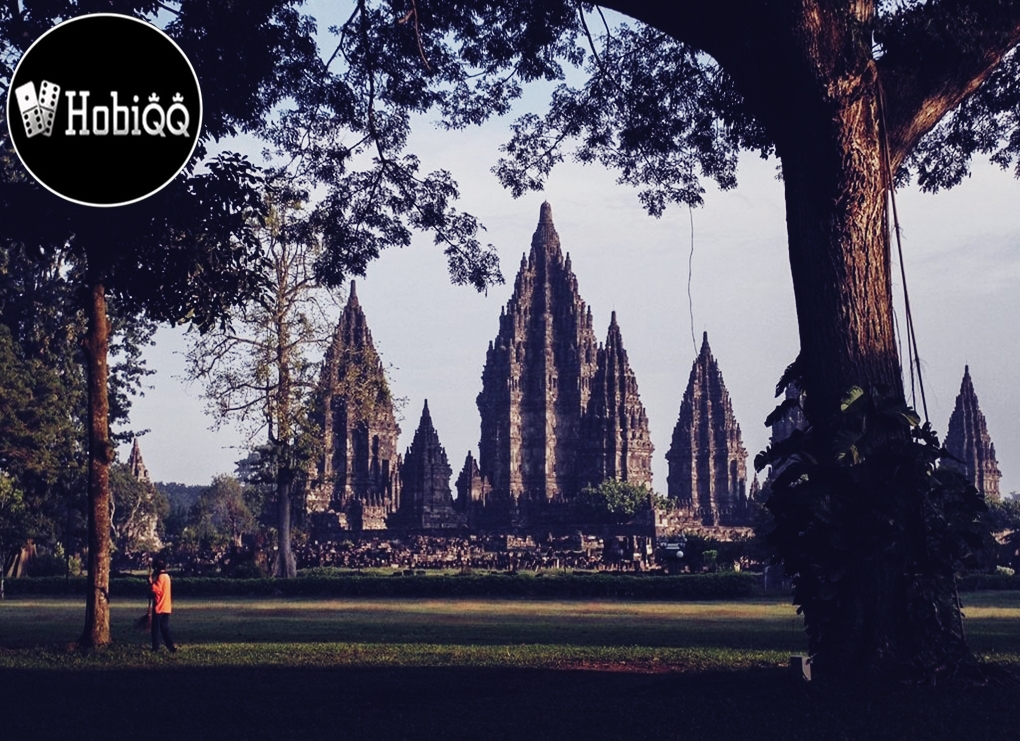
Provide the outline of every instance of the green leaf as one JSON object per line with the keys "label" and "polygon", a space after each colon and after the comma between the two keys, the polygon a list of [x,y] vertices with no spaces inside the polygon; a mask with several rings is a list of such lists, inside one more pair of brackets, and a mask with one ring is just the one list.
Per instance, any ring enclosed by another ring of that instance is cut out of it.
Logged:
{"label": "green leaf", "polygon": [[843,413],[847,411],[865,394],[862,388],[858,386],[852,386],[846,393],[842,399],[840,408]]}

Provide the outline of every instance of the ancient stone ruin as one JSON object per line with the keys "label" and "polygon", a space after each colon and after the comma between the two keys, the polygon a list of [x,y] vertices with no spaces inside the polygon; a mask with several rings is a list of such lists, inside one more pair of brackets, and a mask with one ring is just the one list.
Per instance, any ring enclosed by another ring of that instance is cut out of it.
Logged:
{"label": "ancient stone ruin", "polygon": [[129,542],[135,543],[147,551],[160,551],[164,546],[158,530],[159,516],[154,501],[157,493],[142,457],[138,439],[134,437],[131,451],[127,461],[127,465],[133,477],[144,485],[138,498],[133,504],[132,508],[121,529],[120,536]]}
{"label": "ancient stone ruin", "polygon": [[400,458],[398,452],[399,427],[396,422],[392,398],[381,360],[376,350],[352,280],[348,301],[342,313],[331,344],[325,355],[318,393],[318,404],[322,429],[322,453],[315,473],[318,484],[308,497],[308,507],[312,512],[329,510],[341,516],[339,525],[357,530],[386,528],[386,518],[400,506]]}
{"label": "ancient stone ruin", "polygon": [[513,293],[501,315],[497,337],[488,348],[477,405],[482,419],[478,463],[469,456],[457,484],[472,493],[467,503],[473,521],[518,524],[548,519],[586,484],[596,484],[609,477],[640,484],[650,484],[652,447],[645,414],[614,312],[605,346],[599,346],[593,330],[591,310],[580,297],[569,254],[564,258],[549,203],[543,203],[529,255],[522,258]]}
{"label": "ancient stone ruin", "polygon": [[407,528],[422,529],[442,529],[463,527],[466,518],[455,510],[450,485],[452,469],[432,421],[426,399],[419,424],[410,447],[406,450],[401,467],[401,489],[400,504],[396,513],[389,518],[389,524]]}
{"label": "ancient stone ruin", "polygon": [[668,483],[668,497],[675,501],[679,510],[704,526],[739,526],[749,524],[752,513],[747,496],[746,463],[747,455],[718,363],[712,355],[706,331],[700,352],[693,365],[682,401],[669,452],[666,457],[669,464]]}
{"label": "ancient stone ruin", "polygon": [[963,474],[988,501],[997,501],[1000,497],[999,483],[1001,476],[996,459],[994,446],[988,432],[985,418],[979,407],[977,398],[969,371],[969,366],[965,366],[964,374],[954,410],[951,415],[945,440],[945,448],[954,459],[946,461],[942,464]]}

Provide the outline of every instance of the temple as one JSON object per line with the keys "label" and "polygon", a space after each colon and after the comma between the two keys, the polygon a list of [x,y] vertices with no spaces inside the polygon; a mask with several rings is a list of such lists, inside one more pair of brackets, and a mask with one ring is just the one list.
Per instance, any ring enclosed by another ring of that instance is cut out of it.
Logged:
{"label": "temple", "polygon": [[718,363],[712,355],[706,331],[700,352],[693,365],[682,401],[669,452],[666,456],[668,463],[668,497],[674,501],[679,510],[704,526],[741,526],[749,524],[752,514],[747,495],[746,466],[747,455]]}
{"label": "temple", "polygon": [[959,471],[989,501],[997,501],[1000,497],[999,483],[1001,476],[996,459],[994,446],[988,432],[985,418],[979,407],[977,397],[969,371],[969,366],[965,366],[964,374],[954,410],[951,415],[945,440],[945,448],[953,458],[942,463],[948,468]]}
{"label": "temple", "polygon": [[427,400],[426,399],[419,424],[410,447],[406,449],[401,468],[401,490],[400,505],[395,515],[390,515],[389,525],[417,529],[435,529],[458,528],[465,524],[465,518],[455,510],[450,485],[452,469],[431,418]]}
{"label": "temple", "polygon": [[[512,294],[500,314],[498,330],[487,351],[476,401],[480,416],[478,456],[468,451],[451,494],[451,468],[426,401],[412,442],[402,458],[397,454],[398,429],[383,366],[375,350],[354,283],[324,361],[318,394],[323,451],[312,477],[318,482],[308,497],[308,510],[333,531],[387,530],[508,532],[518,529],[576,531],[575,513],[569,502],[583,488],[611,479],[651,488],[653,451],[648,418],[625,346],[616,311],[612,313],[604,343],[597,342],[590,308],[581,297],[569,254],[564,256],[548,202],[543,204],[529,250],[522,258]],[[750,521],[744,451],[728,395],[706,338],[692,372],[669,454],[669,493],[688,522],[703,527],[741,527]],[[648,523],[662,524],[649,515]]]}
{"label": "temple", "polygon": [[376,350],[352,280],[348,299],[324,359],[318,394],[319,416],[322,428],[322,452],[315,473],[317,485],[308,498],[308,509],[313,512],[327,510],[341,515],[341,526],[356,530],[385,529],[387,518],[400,507],[400,458],[398,452],[399,427],[396,423],[392,398],[381,361]]}
{"label": "temple", "polygon": [[651,444],[647,420],[614,311],[604,347],[597,343],[590,309],[580,297],[569,254],[564,258],[548,202],[543,204],[529,255],[522,258],[513,293],[501,315],[496,339],[490,343],[482,376],[482,390],[476,399],[481,419],[478,463],[469,455],[458,481],[458,489],[466,492],[476,520],[524,524],[548,519],[586,484],[597,484],[608,478],[646,485],[651,484]]}

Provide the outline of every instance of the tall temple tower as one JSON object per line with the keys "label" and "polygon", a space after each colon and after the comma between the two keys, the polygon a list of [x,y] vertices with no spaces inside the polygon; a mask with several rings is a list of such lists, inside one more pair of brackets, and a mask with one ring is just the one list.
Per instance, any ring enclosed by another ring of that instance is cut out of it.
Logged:
{"label": "tall temple tower", "polygon": [[985,418],[979,407],[977,398],[969,371],[969,366],[965,366],[964,374],[954,410],[951,415],[945,440],[945,449],[957,460],[948,460],[943,463],[946,467],[961,472],[988,501],[997,501],[1000,497],[999,485],[1001,474],[997,464],[994,447],[988,432]]}
{"label": "tall temple tower", "polygon": [[[142,457],[138,438],[134,437],[127,463],[132,477],[143,484],[128,516],[121,526],[119,535],[124,543],[130,543],[141,550],[158,551],[165,546],[158,532],[159,520],[158,509],[154,501],[157,495],[157,491]],[[114,500],[113,505],[118,505]]]}
{"label": "tall temple tower", "polygon": [[150,482],[150,476],[141,454],[138,438],[133,438],[132,448],[127,461],[128,466],[135,479],[146,483]]}
{"label": "tall temple tower", "polygon": [[647,415],[639,396],[636,378],[630,366],[615,313],[613,310],[605,346],[598,349],[596,369],[586,412],[582,422],[582,436],[584,440],[584,453],[580,475],[583,483],[597,484],[610,478],[650,487],[652,482],[651,463],[654,447],[650,439]]}
{"label": "tall temple tower", "polygon": [[746,491],[746,452],[718,364],[712,355],[706,331],[700,352],[694,363],[682,401],[669,452],[665,455],[669,463],[668,496],[677,502],[680,508],[708,526],[749,524],[750,514]]}
{"label": "tall temple tower", "polygon": [[455,512],[450,485],[452,469],[433,423],[426,399],[419,424],[410,447],[406,451],[401,468],[401,496],[400,507],[395,516],[390,517],[390,523],[409,527],[431,529],[458,527],[465,523],[464,517]]}
{"label": "tall temple tower", "polygon": [[477,404],[482,418],[478,466],[496,494],[517,501],[550,502],[572,496],[578,489],[578,460],[581,447],[581,418],[588,404],[597,362],[597,345],[590,311],[578,295],[577,282],[571,268],[569,254],[564,260],[549,203],[543,203],[528,258],[522,260],[512,296],[501,315],[498,335],[488,348]]}
{"label": "tall temple tower", "polygon": [[398,508],[400,492],[398,442],[399,428],[395,420],[392,399],[381,360],[377,353],[352,281],[348,301],[342,313],[331,344],[325,355],[319,389],[323,435],[323,452],[317,471],[322,487],[317,494],[309,496],[309,508],[313,510],[331,509],[346,514],[351,529],[384,529],[386,517]]}

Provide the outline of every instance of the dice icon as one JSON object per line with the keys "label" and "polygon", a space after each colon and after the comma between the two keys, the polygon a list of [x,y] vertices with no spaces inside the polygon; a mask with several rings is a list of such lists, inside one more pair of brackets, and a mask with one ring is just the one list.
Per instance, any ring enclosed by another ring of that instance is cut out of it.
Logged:
{"label": "dice icon", "polygon": [[55,121],[57,104],[59,100],[60,86],[45,80],[41,83],[38,98],[39,107],[42,111],[44,127],[43,133],[47,138],[51,135]]}
{"label": "dice icon", "polygon": [[38,97],[33,82],[28,82],[16,88],[15,95],[24,125],[26,134],[29,139],[41,133],[47,137],[51,135],[56,115],[56,110],[59,99],[60,86],[44,80],[41,84]]}
{"label": "dice icon", "polygon": [[30,138],[44,132],[46,127],[43,112],[40,108],[36,94],[34,83],[28,82],[16,88],[15,93],[27,137]]}

